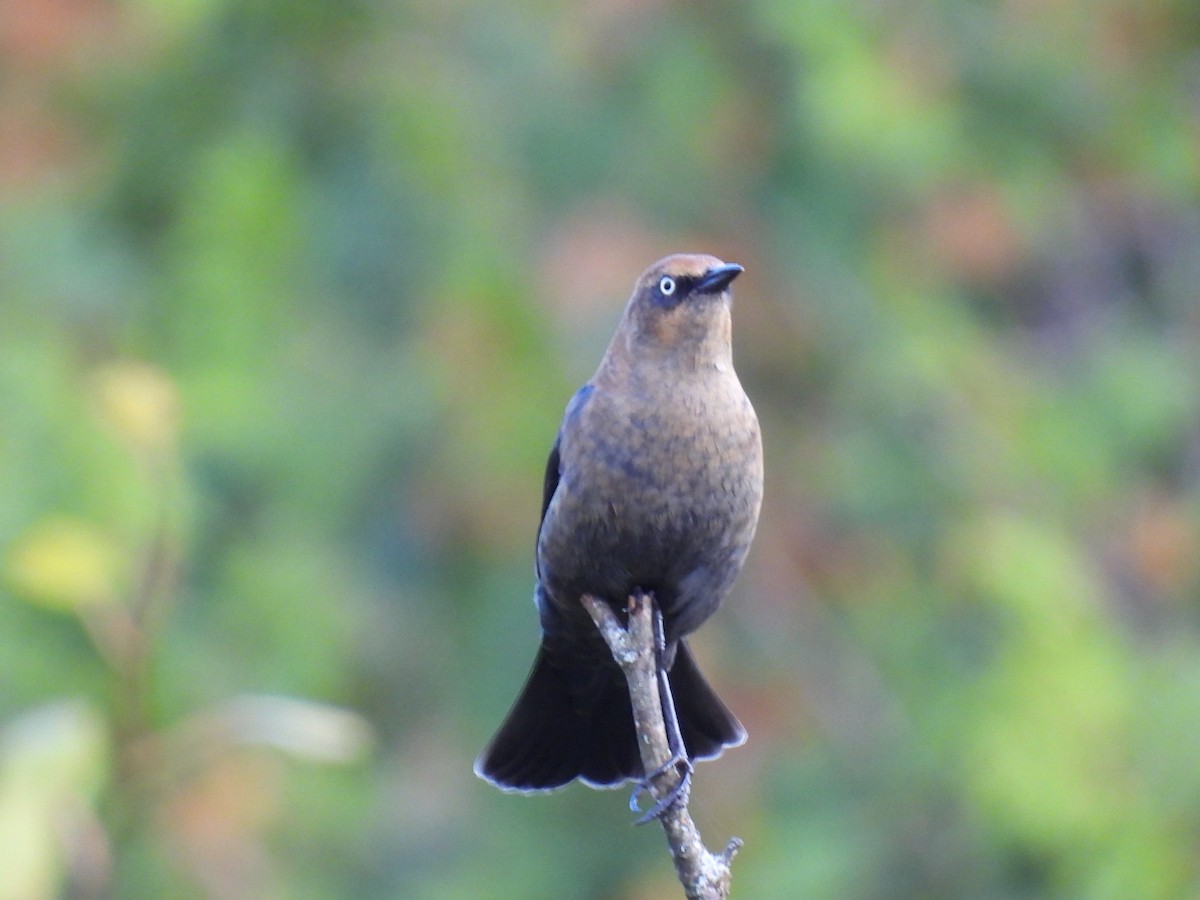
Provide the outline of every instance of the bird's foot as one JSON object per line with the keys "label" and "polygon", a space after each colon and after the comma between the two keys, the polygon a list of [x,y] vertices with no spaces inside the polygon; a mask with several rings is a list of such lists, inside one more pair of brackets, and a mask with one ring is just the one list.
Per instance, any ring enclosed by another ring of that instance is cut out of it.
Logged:
{"label": "bird's foot", "polygon": [[641,812],[639,799],[643,793],[651,793],[651,784],[653,780],[674,769],[679,773],[679,780],[664,796],[656,800],[653,806],[635,821],[634,825],[642,825],[659,818],[666,812],[677,805],[686,805],[689,799],[693,766],[686,756],[677,755],[635,786],[629,802],[630,809],[635,812]]}

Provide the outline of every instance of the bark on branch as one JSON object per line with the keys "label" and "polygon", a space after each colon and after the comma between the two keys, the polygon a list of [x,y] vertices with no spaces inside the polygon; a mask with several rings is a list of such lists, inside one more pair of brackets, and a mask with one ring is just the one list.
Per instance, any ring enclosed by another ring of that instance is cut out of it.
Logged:
{"label": "bark on branch", "polygon": [[[648,781],[648,789],[657,804],[679,790],[684,776],[678,767],[670,765],[672,757],[658,686],[655,647],[653,598],[646,594],[636,594],[628,598],[628,627],[624,626],[607,602],[586,594],[582,601],[627,679],[644,772],[653,773]],[[670,848],[678,878],[689,900],[728,900],[731,880],[730,862],[743,844],[739,838],[731,838],[723,852],[714,855],[706,848],[688,810],[687,786],[659,816]]]}

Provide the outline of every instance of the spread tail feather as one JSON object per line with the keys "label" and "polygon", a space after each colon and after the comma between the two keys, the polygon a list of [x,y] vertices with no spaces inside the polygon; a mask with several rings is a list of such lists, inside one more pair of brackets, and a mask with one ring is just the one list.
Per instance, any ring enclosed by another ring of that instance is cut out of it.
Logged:
{"label": "spread tail feather", "polygon": [[[542,646],[522,692],[495,737],[475,762],[475,774],[504,789],[523,791],[552,790],[578,778],[595,787],[612,787],[644,776],[626,683],[615,663],[600,673],[557,666]],[[669,677],[680,728],[690,760],[716,758],[725,747],[743,743],[747,733],[702,676],[685,642],[679,642]]]}
{"label": "spread tail feather", "polygon": [[739,721],[720,699],[700,671],[686,642],[679,640],[674,661],[669,673],[669,681],[682,737],[690,760],[710,759],[718,757],[726,747],[738,746],[745,742],[747,733]]}

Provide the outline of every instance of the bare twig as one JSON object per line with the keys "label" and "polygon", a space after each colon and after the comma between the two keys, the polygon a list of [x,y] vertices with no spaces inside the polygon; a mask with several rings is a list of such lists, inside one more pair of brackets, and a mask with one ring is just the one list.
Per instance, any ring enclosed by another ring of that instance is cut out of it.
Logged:
{"label": "bare twig", "polygon": [[722,853],[714,854],[707,850],[688,810],[687,786],[680,768],[671,764],[672,756],[658,686],[655,652],[653,601],[649,595],[636,594],[628,598],[628,627],[624,627],[608,603],[587,594],[581,599],[627,679],[644,771],[652,774],[647,785],[656,803],[672,798],[659,817],[668,841],[678,877],[689,900],[725,900],[729,896],[731,877],[730,863],[742,844],[740,839],[732,838]]}

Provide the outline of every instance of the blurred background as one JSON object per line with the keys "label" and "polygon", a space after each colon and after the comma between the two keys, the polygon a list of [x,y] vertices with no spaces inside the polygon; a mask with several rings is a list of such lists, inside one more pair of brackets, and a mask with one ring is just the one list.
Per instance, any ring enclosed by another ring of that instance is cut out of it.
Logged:
{"label": "blurred background", "polygon": [[662,898],[678,894],[660,834],[630,827],[625,794],[581,789],[529,798],[504,795],[472,777],[471,763],[515,697],[537,645],[531,567],[544,461],[567,397],[592,373],[638,272],[672,250],[706,252],[746,265],[735,303],[735,359],[764,426],[768,487],[758,541],[732,599],[694,641],[707,673],[750,730],[750,743],[697,770],[692,810],[712,847],[742,835],[735,893],[760,898],[1196,898],[1200,893],[1200,11],[1194,0],[795,2],[351,0],[5,0],[0,6],[0,888],[0,898]]}

